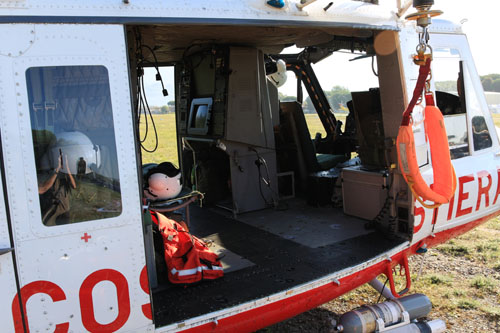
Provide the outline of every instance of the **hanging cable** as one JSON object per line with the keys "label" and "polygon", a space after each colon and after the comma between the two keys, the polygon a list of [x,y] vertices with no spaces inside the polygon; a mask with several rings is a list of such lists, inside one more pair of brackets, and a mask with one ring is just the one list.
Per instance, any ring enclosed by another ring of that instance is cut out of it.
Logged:
{"label": "hanging cable", "polygon": [[384,288],[385,290],[386,285],[389,280],[389,278],[387,278],[384,284],[382,289],[381,290],[378,298],[376,302],[377,303],[379,303],[381,298],[383,294]]}
{"label": "hanging cable", "polygon": [[371,65],[373,74],[377,77],[378,77],[378,74],[375,70],[375,56],[370,57],[372,58]]}
{"label": "hanging cable", "polygon": [[[266,160],[262,157],[260,155],[256,149],[252,147],[248,148],[257,155],[257,160],[254,161],[257,167],[259,176],[259,190],[262,197],[266,205],[269,206],[277,207],[277,201],[274,196],[278,194],[276,192],[271,186],[271,182],[269,169]],[[272,202],[268,201],[265,196],[262,189],[262,182],[268,187],[272,194]],[[266,177],[262,176],[261,166],[264,166],[266,171]]]}
{"label": "hanging cable", "polygon": [[[142,114],[144,117],[144,124],[145,128],[143,137],[141,138],[140,132],[138,129],[138,140],[141,144],[141,148],[145,151],[151,153],[156,151],[159,143],[157,131],[153,116],[148,103],[144,83],[144,68],[152,64],[156,70],[156,80],[161,82],[163,96],[167,96],[168,93],[164,86],[163,80],[159,71],[158,61],[155,52],[150,46],[142,44],[142,37],[138,28],[134,30],[135,35],[136,47],[135,51],[137,62],[137,79],[136,84],[137,90],[135,103],[134,107],[137,119],[136,125],[139,130],[140,127]],[[149,149],[144,145],[149,133],[149,120],[153,128],[155,139],[154,148]],[[155,62],[152,63],[146,60],[143,53],[143,49],[149,50]]]}

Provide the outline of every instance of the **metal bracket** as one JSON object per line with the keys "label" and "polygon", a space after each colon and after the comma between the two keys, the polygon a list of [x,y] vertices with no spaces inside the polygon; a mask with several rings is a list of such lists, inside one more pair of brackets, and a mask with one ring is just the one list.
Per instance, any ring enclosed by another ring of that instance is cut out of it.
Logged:
{"label": "metal bracket", "polygon": [[12,248],[6,248],[0,249],[0,256],[14,251],[14,248],[10,247]]}
{"label": "metal bracket", "polygon": [[[385,274],[389,280],[391,293],[395,298],[399,298],[408,292],[411,286],[411,277],[409,268],[408,259],[406,252],[403,252],[402,258],[396,262],[387,264]],[[392,269],[398,265],[400,266],[400,272],[403,268],[405,270],[406,286],[404,289],[398,292],[396,291]]]}
{"label": "metal bracket", "polygon": [[309,5],[317,0],[301,0],[300,3],[297,3],[296,6],[299,10],[301,10],[308,5]]}
{"label": "metal bracket", "polygon": [[411,323],[410,319],[409,314],[407,311],[403,311],[401,314],[400,322],[397,323],[386,327],[384,322],[382,318],[378,318],[376,322],[377,331],[375,332],[386,332],[391,331],[394,329],[402,327],[407,325]]}

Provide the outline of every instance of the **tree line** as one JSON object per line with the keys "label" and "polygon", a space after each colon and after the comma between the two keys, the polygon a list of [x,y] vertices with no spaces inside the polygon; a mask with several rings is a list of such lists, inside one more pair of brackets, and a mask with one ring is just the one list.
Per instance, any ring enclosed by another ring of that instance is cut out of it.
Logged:
{"label": "tree line", "polygon": [[[347,111],[346,103],[352,99],[350,91],[345,87],[337,85],[330,90],[324,91],[330,105],[335,112],[343,112]],[[484,90],[492,92],[500,92],[500,74],[489,74],[480,77]],[[449,81],[444,81],[436,82],[436,89],[442,91],[457,91],[456,80],[451,80]],[[314,106],[309,96],[307,97],[303,103],[304,112],[314,113]],[[167,105],[162,106],[159,111],[161,113],[171,113],[175,108],[175,101],[169,101]],[[279,91],[279,100],[284,102],[289,101],[295,101],[297,100],[296,96],[288,96]],[[304,92],[306,96],[308,94]]]}
{"label": "tree line", "polygon": [[[330,90],[324,92],[333,111],[338,112],[347,111],[346,103],[352,99],[350,91],[345,87],[337,85]],[[500,74],[487,74],[489,75],[480,76],[484,91],[495,92],[500,92]],[[452,80],[448,81],[444,81],[436,82],[436,89],[442,91],[457,91],[457,84],[456,80]],[[303,103],[304,112],[315,112],[311,99],[308,96]],[[279,97],[280,101],[295,101],[297,97],[286,95],[280,92]]]}
{"label": "tree line", "polygon": [[[335,86],[330,90],[324,92],[326,97],[330,105],[334,111],[338,112],[347,111],[346,103],[352,99],[350,91],[346,87],[340,86]],[[305,113],[315,113],[314,106],[309,96],[308,96],[303,103],[303,109]],[[279,99],[284,102],[289,101],[295,101],[298,99],[294,96],[289,96],[279,92]]]}
{"label": "tree line", "polygon": [[[500,74],[487,74],[489,75],[480,76],[481,81],[484,91],[493,92],[500,92]],[[455,80],[451,80],[445,81],[436,82],[436,89],[442,91],[457,91],[457,84]]]}

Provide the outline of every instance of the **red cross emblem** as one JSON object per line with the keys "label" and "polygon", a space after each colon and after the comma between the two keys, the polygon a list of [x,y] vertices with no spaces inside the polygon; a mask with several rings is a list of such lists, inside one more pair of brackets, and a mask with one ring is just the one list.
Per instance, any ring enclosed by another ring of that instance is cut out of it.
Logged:
{"label": "red cross emblem", "polygon": [[86,233],[85,233],[83,237],[80,238],[85,241],[87,244],[88,240],[92,237]]}

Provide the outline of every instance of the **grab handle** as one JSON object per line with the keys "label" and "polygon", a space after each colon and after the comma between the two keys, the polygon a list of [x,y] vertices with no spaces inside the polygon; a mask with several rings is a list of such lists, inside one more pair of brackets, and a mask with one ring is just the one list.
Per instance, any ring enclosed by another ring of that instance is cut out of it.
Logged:
{"label": "grab handle", "polygon": [[[403,253],[402,262],[396,262],[396,264],[389,263],[387,266],[385,275],[386,275],[389,280],[391,293],[392,293],[394,297],[398,298],[404,295],[410,290],[411,284],[411,280],[408,262],[408,259],[406,253]],[[398,264],[403,267],[405,271],[406,283],[406,287],[402,290],[398,292],[396,290],[394,280],[393,272],[392,269]]]}

